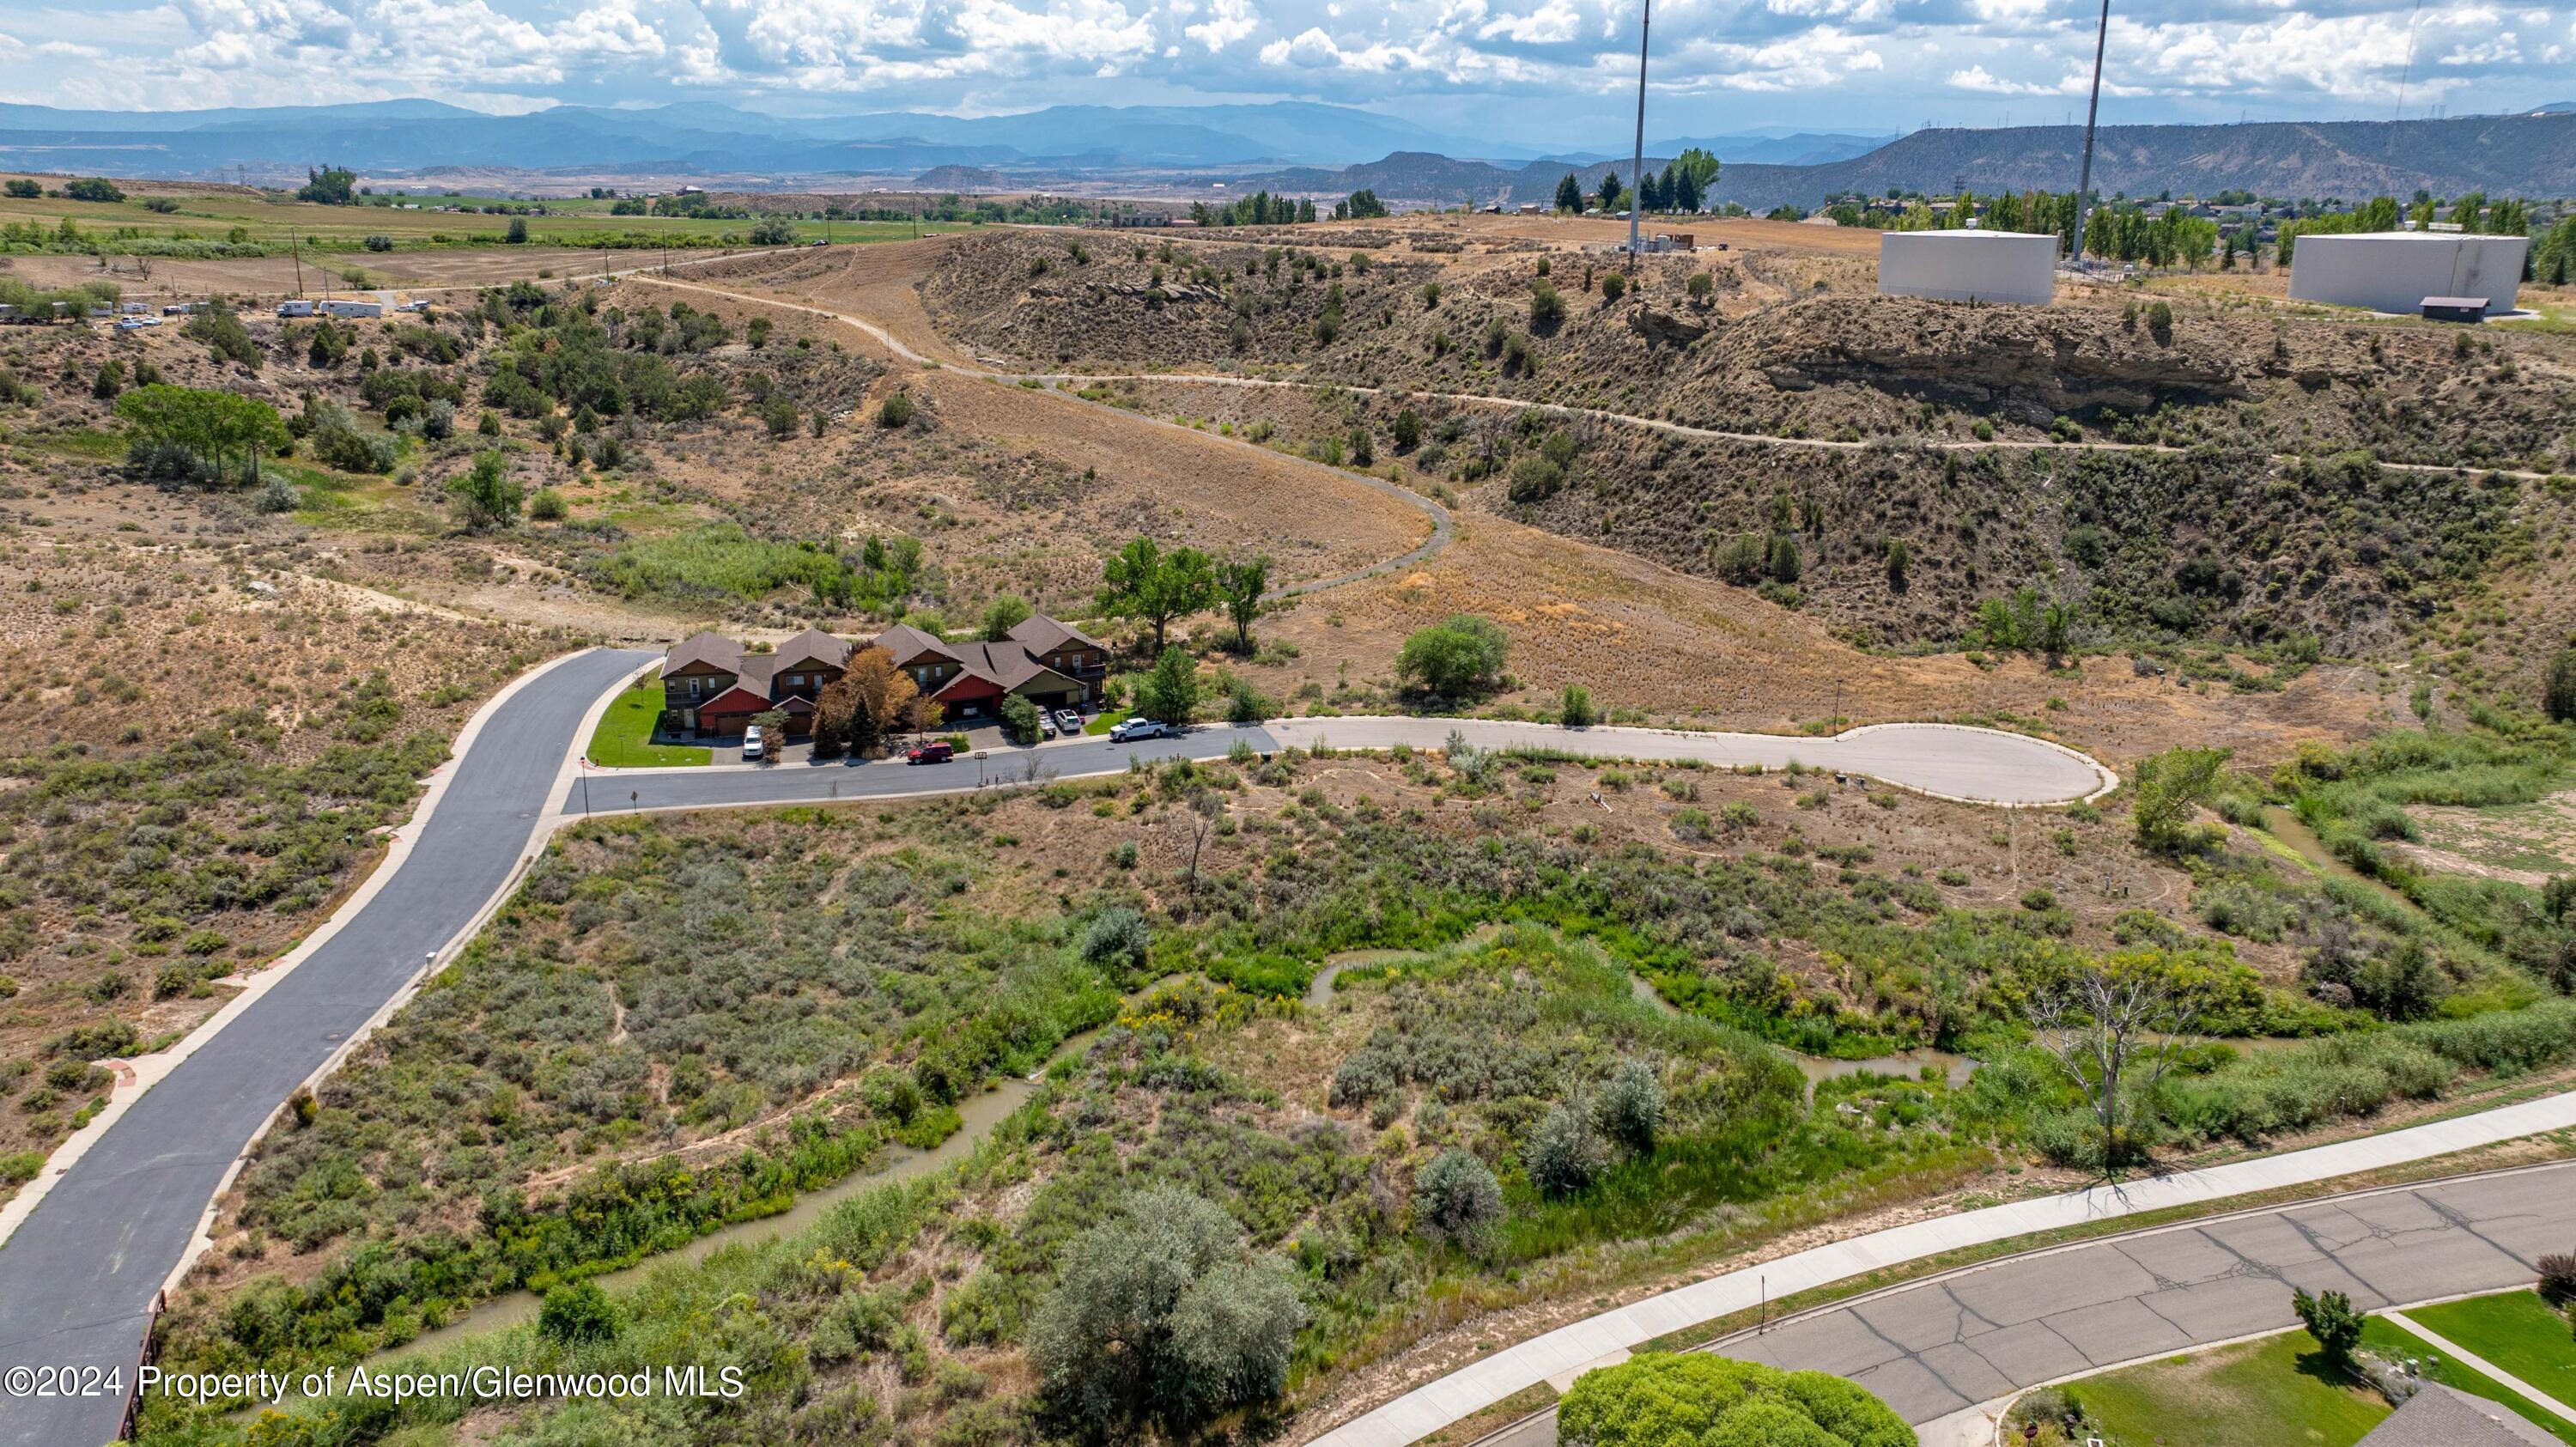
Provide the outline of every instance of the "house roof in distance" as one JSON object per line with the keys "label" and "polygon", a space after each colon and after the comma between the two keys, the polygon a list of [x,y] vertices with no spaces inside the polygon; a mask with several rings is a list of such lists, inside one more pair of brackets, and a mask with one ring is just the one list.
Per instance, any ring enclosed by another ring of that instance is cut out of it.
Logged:
{"label": "house roof in distance", "polygon": [[928,632],[908,624],[896,624],[877,636],[872,645],[887,649],[899,663],[927,653],[955,660],[960,656],[956,649]]}
{"label": "house roof in distance", "polygon": [[2415,1395],[2363,1439],[2357,1447],[2548,1447],[2559,1440],[2508,1408],[2438,1383],[2426,1382]]}
{"label": "house roof in distance", "polygon": [[1069,644],[1090,648],[1106,647],[1081,631],[1050,616],[1038,614],[1024,620],[1009,631],[1009,637],[1034,653],[1042,654]]}
{"label": "house roof in distance", "polygon": [[843,667],[853,649],[851,644],[829,633],[810,628],[777,646],[774,656],[784,664],[799,664],[812,660],[834,668]]}

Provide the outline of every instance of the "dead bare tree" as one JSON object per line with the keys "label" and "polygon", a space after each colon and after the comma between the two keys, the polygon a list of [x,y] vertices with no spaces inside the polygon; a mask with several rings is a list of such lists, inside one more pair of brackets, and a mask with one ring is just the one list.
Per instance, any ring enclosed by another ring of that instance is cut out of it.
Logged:
{"label": "dead bare tree", "polygon": [[1192,894],[1197,890],[1200,859],[1206,842],[1228,810],[1228,800],[1217,789],[1201,787],[1191,791],[1186,800],[1187,808],[1174,816],[1187,838],[1188,861],[1186,871],[1186,883]]}
{"label": "dead bare tree", "polygon": [[2052,1055],[2087,1098],[2101,1133],[2104,1175],[2113,1180],[2124,1155],[2124,1138],[2134,1135],[2124,1118],[2123,1086],[2145,1076],[2133,1097],[2150,1099],[2179,1048],[2196,1029],[2197,1004],[2174,989],[2170,982],[2144,970],[2109,972],[2096,967],[2080,971],[2055,988],[2036,995],[2025,1010],[2038,1044]]}

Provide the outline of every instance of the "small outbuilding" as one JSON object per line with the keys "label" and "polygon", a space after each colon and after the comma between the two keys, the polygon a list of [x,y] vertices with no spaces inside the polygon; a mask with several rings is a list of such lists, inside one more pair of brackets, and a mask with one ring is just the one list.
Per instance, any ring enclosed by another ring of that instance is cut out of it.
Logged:
{"label": "small outbuilding", "polygon": [[2296,240],[2288,292],[2292,299],[2355,307],[2396,315],[2418,313],[2430,298],[2477,298],[2484,304],[2481,316],[2514,311],[2529,242],[2529,237],[2428,231],[2301,235]]}
{"label": "small outbuilding", "polygon": [[2488,307],[2484,297],[2427,296],[2421,303],[2421,315],[2428,320],[2451,322],[2474,323],[2483,321]]}
{"label": "small outbuilding", "polygon": [[2049,305],[2054,295],[2057,242],[2055,235],[1966,228],[1882,233],[1877,289],[1881,295],[2004,304]]}

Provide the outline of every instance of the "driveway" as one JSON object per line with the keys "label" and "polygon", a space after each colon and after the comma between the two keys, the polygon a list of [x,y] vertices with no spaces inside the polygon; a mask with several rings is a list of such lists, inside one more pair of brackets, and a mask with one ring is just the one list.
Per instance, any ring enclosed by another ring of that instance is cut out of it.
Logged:
{"label": "driveway", "polygon": [[591,770],[585,806],[578,781],[566,813],[743,805],[950,791],[1030,782],[1031,775],[1061,777],[1116,772],[1132,760],[1223,757],[1238,739],[1259,752],[1298,747],[1440,749],[1453,731],[1478,747],[1551,749],[1609,758],[1696,761],[1716,767],[1801,767],[1857,774],[1938,796],[2015,807],[2046,807],[2097,795],[2114,786],[2117,777],[2087,756],[2047,741],[2005,732],[1936,724],[1876,724],[1830,738],[1604,727],[1579,730],[1510,721],[1355,716],[1274,720],[1259,726],[1196,726],[1180,737],[1118,745],[1096,736],[1056,740],[1030,748],[1000,746],[941,765],[784,762],[766,768]]}
{"label": "driveway", "polygon": [[[2539,1254],[2566,1250],[2576,1231],[2576,1161],[2519,1171],[2363,1193],[2121,1236],[1982,1266],[1873,1295],[1716,1343],[1723,1355],[1844,1376],[1878,1394],[1911,1423],[1930,1422],[2024,1388],[2113,1366],[2294,1326],[2290,1290],[2342,1290],[2365,1311],[2530,1284]],[[1491,1439],[1487,1447],[1554,1447],[1554,1417],[1551,1413]]]}
{"label": "driveway", "polygon": [[1335,747],[1381,748],[1399,744],[1439,749],[1453,730],[1480,748],[1552,748],[1593,756],[1647,760],[1693,760],[1717,767],[1802,767],[1858,774],[1939,797],[2016,807],[2059,805],[2105,792],[2118,782],[2111,772],[2085,755],[2045,740],[1991,729],[1928,723],[1872,724],[1827,737],[1603,727],[1576,730],[1535,723],[1403,717],[1275,720],[1270,729],[1283,743],[1306,748],[1321,740]]}

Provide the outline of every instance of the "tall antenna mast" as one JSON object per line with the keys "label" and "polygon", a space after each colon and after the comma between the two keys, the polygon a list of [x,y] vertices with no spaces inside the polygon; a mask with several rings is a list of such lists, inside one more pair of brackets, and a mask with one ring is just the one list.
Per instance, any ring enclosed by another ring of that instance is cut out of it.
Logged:
{"label": "tall antenna mast", "polygon": [[1648,44],[1651,24],[1651,0],[1644,0],[1641,15],[1640,60],[1635,145],[1630,182],[1629,270],[1633,273],[1640,249],[1639,230],[1641,213],[1642,143],[1646,96]]}
{"label": "tall antenna mast", "polygon": [[2080,270],[2083,265],[2083,245],[2090,190],[2090,172],[2093,158],[2104,52],[2106,47],[2109,0],[2102,0],[2097,32],[2097,45],[2080,172],[2076,213],[2071,239],[2070,261]]}
{"label": "tall antenna mast", "polygon": [[2416,45],[2417,25],[2420,18],[2421,0],[2416,0],[2410,16],[2407,56],[2396,98],[2396,105],[2392,120],[2388,153],[2392,158],[2396,147],[2399,127],[2394,122],[2402,121],[2404,97],[2411,80],[2411,68]]}

